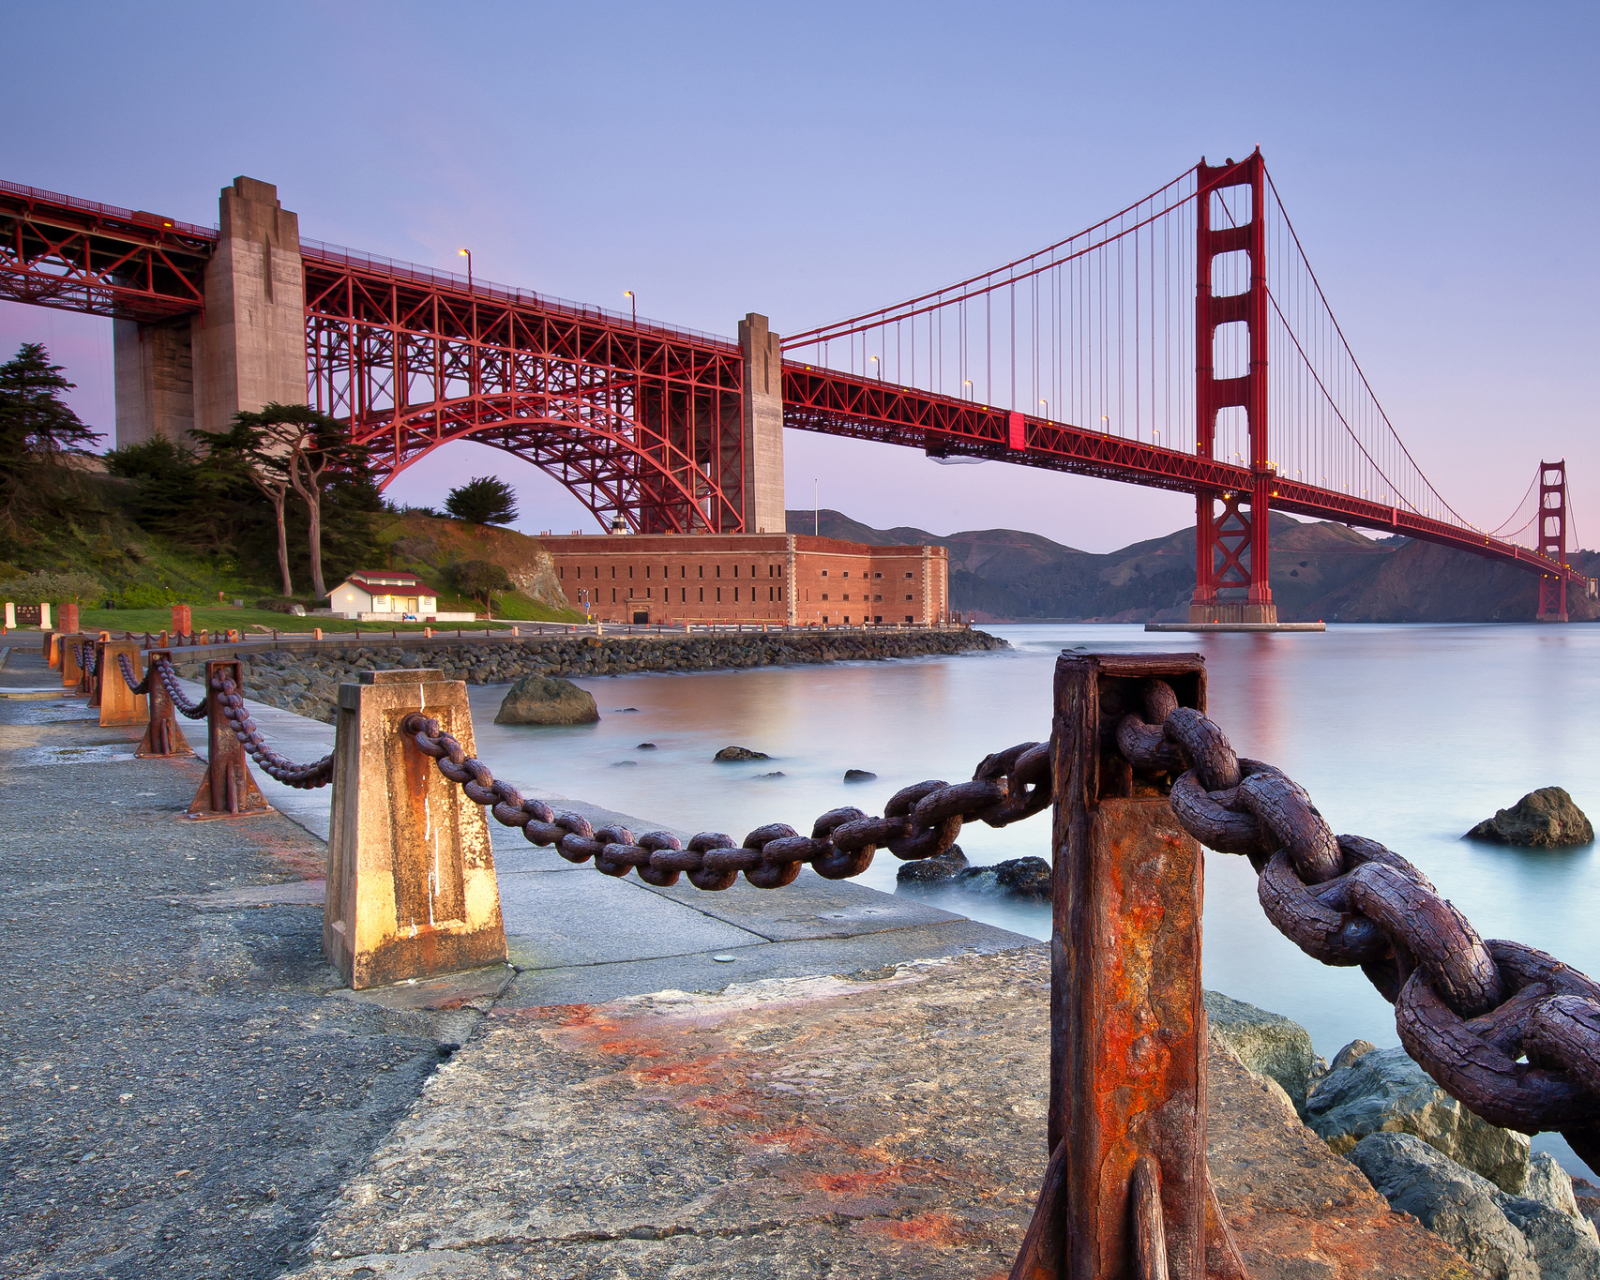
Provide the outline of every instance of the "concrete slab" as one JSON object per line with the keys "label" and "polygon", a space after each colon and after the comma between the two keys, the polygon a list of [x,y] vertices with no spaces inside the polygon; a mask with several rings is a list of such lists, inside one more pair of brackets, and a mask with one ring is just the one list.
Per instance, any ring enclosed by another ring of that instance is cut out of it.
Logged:
{"label": "concrete slab", "polygon": [[280,905],[299,905],[322,907],[326,881],[319,879],[307,879],[273,884],[252,885],[204,894],[189,899],[192,905],[201,910],[232,910]]}
{"label": "concrete slab", "polygon": [[[965,954],[988,954],[1020,947],[1041,948],[1040,942],[959,917],[954,922],[868,934],[851,938],[755,944],[718,951],[629,962],[521,972],[501,999],[500,1009],[532,1008],[547,1005],[586,1004],[653,990],[717,991],[730,984],[757,980],[876,970],[899,963]],[[732,956],[730,962],[718,962],[713,955]]]}
{"label": "concrete slab", "polygon": [[515,971],[509,964],[495,966],[357,991],[344,989],[336,993],[342,998],[374,1004],[396,1011],[421,1010],[451,1010],[471,1007],[486,1011],[515,976]]}
{"label": "concrete slab", "polygon": [[539,872],[501,872],[498,880],[510,961],[520,969],[541,970],[612,963],[746,946],[764,941],[757,935],[645,890],[639,883],[604,876],[590,869],[585,877]]}
{"label": "concrete slab", "polygon": [[761,890],[742,879],[725,891],[711,892],[699,890],[685,880],[669,888],[643,887],[774,942],[851,937],[889,930],[914,928],[963,920],[959,914],[907,897],[887,894],[847,881],[829,881],[806,866],[794,882],[780,890]]}

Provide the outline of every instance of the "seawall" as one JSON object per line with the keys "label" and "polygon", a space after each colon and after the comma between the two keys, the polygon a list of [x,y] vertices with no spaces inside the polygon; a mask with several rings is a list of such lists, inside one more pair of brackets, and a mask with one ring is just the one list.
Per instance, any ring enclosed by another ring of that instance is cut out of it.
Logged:
{"label": "seawall", "polygon": [[431,667],[471,684],[507,683],[528,674],[587,677],[654,672],[696,671],[897,659],[1008,648],[1007,641],[980,631],[962,629],[871,632],[803,632],[789,631],[600,637],[581,634],[529,637],[486,642],[437,639],[328,647],[298,642],[264,650],[256,645],[216,646],[175,653],[178,674],[198,679],[203,657],[237,656],[243,664],[247,696],[330,723],[339,683],[354,680],[362,670]]}

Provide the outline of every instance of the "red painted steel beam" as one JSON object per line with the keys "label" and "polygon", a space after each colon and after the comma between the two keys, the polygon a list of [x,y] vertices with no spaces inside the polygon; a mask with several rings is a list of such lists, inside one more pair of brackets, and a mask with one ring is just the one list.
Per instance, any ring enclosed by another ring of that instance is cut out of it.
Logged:
{"label": "red painted steel beam", "polygon": [[31,304],[149,322],[204,312],[203,275],[217,232],[158,215],[99,204],[12,183],[0,182],[0,298]]}
{"label": "red painted steel beam", "polygon": [[[1024,449],[1011,448],[1010,411],[816,367],[786,362],[784,370],[785,426],[923,449],[930,452],[977,457],[1184,492],[1207,490],[1250,493],[1257,478],[1252,469],[1022,414]],[[1582,572],[1529,550],[1456,525],[1391,506],[1274,476],[1269,490],[1272,508],[1408,536],[1578,582],[1586,580]]]}

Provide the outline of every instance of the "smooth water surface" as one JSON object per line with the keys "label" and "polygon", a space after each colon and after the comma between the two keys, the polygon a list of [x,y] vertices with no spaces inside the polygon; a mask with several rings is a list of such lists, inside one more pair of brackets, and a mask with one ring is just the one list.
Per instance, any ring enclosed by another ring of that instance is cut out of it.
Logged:
{"label": "smooth water surface", "polygon": [[[1240,753],[1277,764],[1303,785],[1337,831],[1372,836],[1418,864],[1488,937],[1512,938],[1539,947],[1591,974],[1600,974],[1595,851],[1526,851],[1465,842],[1461,833],[1536,787],[1562,785],[1585,811],[1600,818],[1600,626],[1335,626],[1323,634],[1148,634],[1133,626],[1033,625],[988,628],[1015,646],[1007,652],[914,660],[579,680],[595,696],[603,718],[598,725],[567,728],[493,726],[503,686],[472,690],[480,754],[498,775],[600,804],[678,829],[743,833],[766,822],[787,822],[806,835],[816,815],[846,803],[876,813],[901,786],[925,779],[964,780],[987,753],[1049,735],[1053,663],[1062,649],[1202,652],[1209,670],[1209,709]],[[1302,1022],[1324,1056],[1356,1037],[1397,1044],[1391,1009],[1356,970],[1324,968],[1282,938],[1263,918],[1245,859],[1207,853],[1205,921],[1205,984]],[[959,843],[975,865],[1026,855],[1050,857],[1048,812],[1005,830],[968,825]],[[942,903],[966,915],[1040,938],[1049,936],[1048,910],[954,894]],[[862,882],[893,892],[897,860],[882,850]],[[771,760],[719,765],[711,756],[729,743],[766,751]],[[843,784],[848,767],[876,772],[872,783]]]}

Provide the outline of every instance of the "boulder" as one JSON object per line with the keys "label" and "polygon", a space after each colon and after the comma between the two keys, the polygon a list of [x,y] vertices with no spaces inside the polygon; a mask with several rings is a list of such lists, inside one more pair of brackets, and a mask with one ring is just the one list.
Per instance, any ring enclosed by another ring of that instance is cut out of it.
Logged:
{"label": "boulder", "polygon": [[1349,1151],[1349,1157],[1396,1212],[1409,1213],[1458,1250],[1470,1262],[1497,1280],[1541,1280],[1541,1269],[1525,1236],[1510,1220],[1495,1199],[1497,1187],[1448,1158],[1412,1133],[1369,1133]]}
{"label": "boulder", "polygon": [[932,886],[952,883],[968,866],[968,862],[959,845],[953,845],[938,857],[902,863],[897,872],[897,885]]}
{"label": "boulder", "polygon": [[1306,1029],[1292,1020],[1207,989],[1203,994],[1211,1038],[1230,1047],[1250,1071],[1277,1081],[1298,1111],[1304,1113],[1314,1057],[1311,1037]]}
{"label": "boulder", "polygon": [[525,676],[515,682],[503,700],[494,720],[496,724],[527,725],[565,725],[594,723],[600,719],[593,695],[564,679],[534,674]]}
{"label": "boulder", "polygon": [[1538,1200],[1497,1193],[1496,1202],[1510,1223],[1522,1233],[1538,1265],[1542,1280],[1600,1280],[1600,1238],[1593,1223],[1587,1219],[1571,1215]]}
{"label": "boulder", "polygon": [[1524,1197],[1537,1201],[1575,1218],[1587,1218],[1577,1203],[1574,1180],[1549,1152],[1537,1152],[1530,1157],[1527,1175],[1522,1193]]}
{"label": "boulder", "polygon": [[1052,870],[1050,864],[1036,855],[1002,862],[995,867],[995,879],[1000,890],[1011,897],[1043,901],[1050,901],[1052,886]]}
{"label": "boulder", "polygon": [[876,780],[877,775],[869,771],[851,768],[845,771],[843,780],[847,783],[863,782]]}
{"label": "boulder", "polygon": [[1338,1154],[1347,1154],[1369,1135],[1384,1133],[1410,1133],[1510,1194],[1523,1194],[1531,1144],[1526,1136],[1499,1128],[1474,1115],[1441,1089],[1401,1048],[1368,1051],[1316,1082],[1306,1101],[1306,1122]]}
{"label": "boulder", "polygon": [[1479,823],[1468,832],[1466,838],[1525,847],[1542,848],[1572,847],[1594,843],[1594,831],[1589,821],[1563,788],[1548,787],[1526,794],[1512,808],[1499,810],[1494,817]]}
{"label": "boulder", "polygon": [[656,744],[652,742],[642,742],[636,746],[636,750],[653,750],[658,749]]}
{"label": "boulder", "polygon": [[722,762],[756,760],[764,760],[770,758],[767,753],[756,751],[742,746],[730,745],[718,751],[713,757],[714,761]]}

